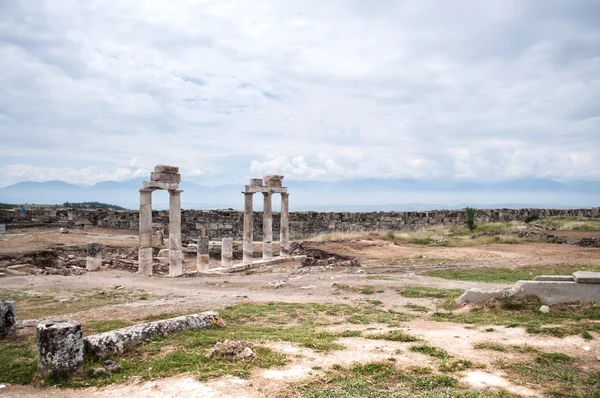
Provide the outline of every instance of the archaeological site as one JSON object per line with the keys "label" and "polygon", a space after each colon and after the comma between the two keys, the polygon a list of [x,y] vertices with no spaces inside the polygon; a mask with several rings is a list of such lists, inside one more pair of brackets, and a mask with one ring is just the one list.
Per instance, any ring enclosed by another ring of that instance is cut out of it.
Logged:
{"label": "archaeological site", "polygon": [[[600,208],[562,209],[476,209],[472,221],[465,210],[351,213],[294,212],[294,191],[287,188],[282,175],[266,175],[240,184],[240,211],[231,209],[209,210],[181,209],[181,174],[178,166],[158,165],[139,189],[139,210],[51,208],[0,210],[0,343],[0,396],[197,397],[544,397],[600,397]],[[168,190],[169,210],[154,210],[151,203],[155,190]],[[255,194],[262,194],[262,203],[254,204]]]}

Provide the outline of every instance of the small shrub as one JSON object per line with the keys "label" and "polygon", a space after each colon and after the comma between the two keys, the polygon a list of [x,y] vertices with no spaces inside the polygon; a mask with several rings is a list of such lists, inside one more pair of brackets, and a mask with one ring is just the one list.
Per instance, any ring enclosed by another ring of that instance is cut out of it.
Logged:
{"label": "small shrub", "polygon": [[526,217],[524,221],[527,223],[531,223],[531,222],[539,220],[539,218],[540,218],[538,214],[534,214],[527,217]]}
{"label": "small shrub", "polygon": [[466,219],[466,224],[470,231],[474,231],[475,230],[477,226],[475,218],[476,218],[476,211],[475,209],[470,207],[466,207],[465,209]]}

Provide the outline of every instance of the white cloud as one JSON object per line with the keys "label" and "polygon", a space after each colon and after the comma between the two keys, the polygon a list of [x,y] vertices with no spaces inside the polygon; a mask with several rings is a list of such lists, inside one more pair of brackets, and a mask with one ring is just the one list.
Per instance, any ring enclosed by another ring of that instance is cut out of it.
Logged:
{"label": "white cloud", "polygon": [[61,1],[40,0],[32,2],[3,2],[0,8],[3,17],[0,26],[0,130],[0,184],[29,179],[70,177],[72,182],[123,177],[159,163],[180,165],[183,176],[209,183],[232,183],[260,173],[286,173],[289,177],[327,180],[351,178],[448,178],[482,180],[533,177],[600,180],[600,112],[600,28],[594,18],[600,7],[593,0],[572,3],[550,0],[541,3],[497,0],[445,2],[274,1],[190,0],[172,2],[123,0]]}

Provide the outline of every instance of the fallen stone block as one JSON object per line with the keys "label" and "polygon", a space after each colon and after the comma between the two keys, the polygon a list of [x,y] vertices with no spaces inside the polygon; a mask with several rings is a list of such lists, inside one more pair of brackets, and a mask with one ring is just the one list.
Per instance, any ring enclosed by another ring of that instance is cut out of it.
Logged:
{"label": "fallen stone block", "polygon": [[188,315],[147,323],[137,325],[99,334],[88,336],[84,338],[85,349],[86,353],[103,358],[111,355],[123,353],[126,348],[131,347],[140,342],[155,336],[165,336],[189,330],[207,329],[216,326],[225,326],[218,313],[214,311],[208,311],[201,313]]}
{"label": "fallen stone block", "polygon": [[174,166],[159,164],[154,167],[154,173],[164,173],[175,174],[179,173],[179,168],[178,166]]}
{"label": "fallen stone block", "polygon": [[72,320],[49,320],[37,325],[38,363],[38,370],[43,377],[56,376],[67,377],[80,372],[83,368],[84,360],[83,355],[84,349],[81,326],[80,323]]}
{"label": "fallen stone block", "polygon": [[573,276],[565,275],[543,275],[539,276],[535,276],[534,281],[545,281],[564,282],[574,282],[574,280]]}
{"label": "fallen stone block", "polygon": [[510,290],[510,296],[517,298],[524,298],[530,296],[537,296],[542,304],[549,305],[574,302],[600,302],[600,288],[594,284],[590,284],[571,282],[555,282],[533,281],[518,281]]}
{"label": "fallen stone block", "polygon": [[242,341],[234,341],[226,340],[223,342],[217,342],[214,346],[209,352],[208,357],[212,359],[213,358],[224,359],[232,361],[247,359],[256,357],[254,353],[247,343]]}
{"label": "fallen stone block", "polygon": [[[577,271],[573,273],[573,279],[574,279],[576,283],[589,284],[600,284],[600,272],[582,271]],[[600,290],[600,287],[597,288]]]}
{"label": "fallen stone block", "polygon": [[471,288],[466,291],[457,299],[457,303],[461,304],[468,302],[484,302],[490,300],[494,298],[503,298],[509,296],[509,289],[500,289],[490,290],[475,288]]}

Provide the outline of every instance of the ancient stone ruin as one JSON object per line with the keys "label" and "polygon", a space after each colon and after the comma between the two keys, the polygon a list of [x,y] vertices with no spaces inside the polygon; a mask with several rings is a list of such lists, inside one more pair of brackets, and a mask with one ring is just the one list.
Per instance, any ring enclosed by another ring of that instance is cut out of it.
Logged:
{"label": "ancient stone ruin", "polygon": [[0,338],[6,337],[10,336],[14,334],[16,330],[16,305],[15,301],[6,301],[2,300],[4,301],[0,301]]}
{"label": "ancient stone ruin", "polygon": [[173,277],[182,274],[182,265],[183,257],[181,239],[181,204],[180,195],[182,191],[178,189],[181,178],[179,171],[179,167],[175,166],[161,165],[156,165],[149,181],[143,181],[144,188],[140,190],[139,237],[138,272],[147,275],[152,275],[153,271],[153,252],[152,193],[157,189],[168,190],[169,194],[169,275]]}
{"label": "ancient stone ruin", "polygon": [[246,185],[243,193],[245,198],[244,205],[243,246],[243,264],[251,264],[253,260],[253,195],[256,193],[262,193],[264,197],[263,214],[263,260],[271,260],[273,257],[273,249],[272,194],[277,193],[281,193],[280,242],[280,257],[285,257],[289,256],[289,195],[286,187],[281,186],[284,176],[278,175],[266,175],[263,179],[257,178],[250,179],[249,185]]}

